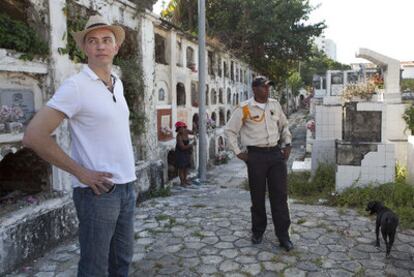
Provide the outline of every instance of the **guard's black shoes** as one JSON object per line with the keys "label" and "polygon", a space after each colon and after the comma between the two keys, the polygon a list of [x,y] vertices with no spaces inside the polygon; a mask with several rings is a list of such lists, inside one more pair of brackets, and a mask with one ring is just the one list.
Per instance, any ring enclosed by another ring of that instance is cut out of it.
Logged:
{"label": "guard's black shoes", "polygon": [[280,247],[284,248],[288,253],[291,249],[293,249],[294,248],[293,243],[289,240],[281,240],[280,243]]}
{"label": "guard's black shoes", "polygon": [[261,235],[257,235],[253,234],[251,240],[253,244],[260,244],[262,241],[263,236]]}

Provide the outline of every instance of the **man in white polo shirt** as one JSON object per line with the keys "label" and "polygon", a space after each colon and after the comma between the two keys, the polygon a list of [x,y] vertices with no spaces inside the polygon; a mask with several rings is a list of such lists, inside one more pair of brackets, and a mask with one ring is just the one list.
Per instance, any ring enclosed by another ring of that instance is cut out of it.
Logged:
{"label": "man in white polo shirt", "polygon": [[[42,158],[72,175],[73,197],[79,221],[80,259],[77,276],[128,276],[128,270],[133,254],[133,219],[136,197],[133,183],[136,179],[135,168],[129,125],[129,110],[123,94],[122,82],[112,71],[113,60],[125,38],[124,30],[119,26],[109,25],[101,16],[92,16],[86,24],[85,30],[72,34],[78,46],[88,57],[88,63],[81,72],[64,81],[50,100],[35,116],[27,128],[23,141],[24,145],[32,149]],[[70,158],[51,137],[52,132],[61,124],[64,119],[68,120],[72,143]]]}

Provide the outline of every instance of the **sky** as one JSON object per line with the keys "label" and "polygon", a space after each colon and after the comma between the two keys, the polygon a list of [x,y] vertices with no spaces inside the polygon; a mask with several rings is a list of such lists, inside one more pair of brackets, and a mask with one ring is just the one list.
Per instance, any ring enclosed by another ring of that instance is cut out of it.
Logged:
{"label": "sky", "polygon": [[[324,21],[327,26],[324,33],[326,38],[332,39],[336,43],[337,49],[337,60],[343,63],[360,62],[369,62],[363,59],[358,59],[354,57],[359,48],[367,48],[393,58],[403,61],[414,61],[414,36],[413,32],[414,24],[413,16],[414,8],[414,0],[309,0],[312,6],[319,6],[311,13],[309,22],[317,22]],[[154,12],[159,14],[162,6],[163,0],[159,0],[154,6]]]}

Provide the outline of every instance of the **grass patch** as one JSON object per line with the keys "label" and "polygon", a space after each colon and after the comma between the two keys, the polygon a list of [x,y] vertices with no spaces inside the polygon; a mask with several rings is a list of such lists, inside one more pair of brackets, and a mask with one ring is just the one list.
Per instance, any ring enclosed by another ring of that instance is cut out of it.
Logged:
{"label": "grass patch", "polygon": [[332,193],[335,189],[335,169],[333,165],[321,164],[316,171],[315,176],[311,179],[310,173],[308,172],[290,173],[288,176],[288,186],[289,194],[294,198],[300,199],[306,203],[315,203],[321,198],[327,199]]}
{"label": "grass patch", "polygon": [[147,230],[150,235],[153,236],[157,236],[159,234],[166,233],[166,231],[162,229],[149,229]]}
{"label": "grass patch", "polygon": [[164,187],[154,191],[150,191],[149,195],[151,199],[152,198],[163,197],[167,197],[171,196],[171,191],[170,187]]}
{"label": "grass patch", "polygon": [[319,204],[318,199],[327,199],[326,205],[341,207],[337,210],[340,215],[347,213],[344,208],[353,208],[362,214],[367,215],[365,208],[369,201],[380,201],[397,213],[400,219],[400,226],[403,228],[414,228],[414,187],[405,183],[406,170],[402,167],[397,165],[396,170],[396,182],[379,185],[370,185],[363,187],[352,186],[346,189],[340,194],[335,194],[335,173],[334,166],[331,165],[321,164],[317,170],[314,177],[311,179],[310,173],[290,173],[288,177],[288,187],[290,196],[294,198],[310,204]]}
{"label": "grass patch", "polygon": [[298,220],[297,223],[298,224],[300,225],[301,224],[305,223],[306,221],[307,220],[302,218]]}
{"label": "grass patch", "polygon": [[158,221],[162,221],[167,220],[171,217],[170,216],[162,214],[155,216],[155,219]]}
{"label": "grass patch", "polygon": [[321,257],[318,258],[312,261],[316,266],[321,267],[322,267],[323,262]]}
{"label": "grass patch", "polygon": [[204,235],[199,231],[194,231],[191,235],[195,237],[197,237],[201,239],[202,239],[206,236]]}
{"label": "grass patch", "polygon": [[357,277],[361,277],[365,276],[365,270],[362,266],[355,274],[354,276]]}
{"label": "grass patch", "polygon": [[167,228],[171,228],[177,225],[176,218],[168,215],[162,214],[155,216],[155,219],[158,221],[167,221],[168,219],[168,223],[167,223],[162,227]]}

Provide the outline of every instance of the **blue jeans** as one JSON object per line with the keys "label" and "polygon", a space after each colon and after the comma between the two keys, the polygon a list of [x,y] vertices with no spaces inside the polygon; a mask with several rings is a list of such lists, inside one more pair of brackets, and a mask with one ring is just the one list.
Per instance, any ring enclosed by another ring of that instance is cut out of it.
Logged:
{"label": "blue jeans", "polygon": [[91,188],[75,188],[73,194],[73,198],[76,209],[79,222],[80,261],[78,267],[78,277],[86,277],[115,276],[128,276],[129,266],[132,260],[133,252],[134,231],[133,224],[134,210],[136,203],[136,193],[132,182],[125,184],[117,184],[112,192],[99,195],[95,195]]}

